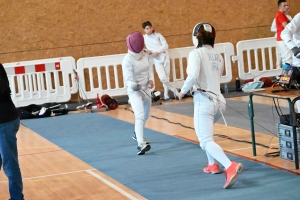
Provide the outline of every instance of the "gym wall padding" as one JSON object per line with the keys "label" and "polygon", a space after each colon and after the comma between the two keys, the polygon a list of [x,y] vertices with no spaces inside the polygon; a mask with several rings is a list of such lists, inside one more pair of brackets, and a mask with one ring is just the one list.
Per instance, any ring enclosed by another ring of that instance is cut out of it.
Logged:
{"label": "gym wall padding", "polygon": [[[18,1],[2,0],[0,6],[5,18],[1,23],[2,29],[0,33],[0,62],[4,63],[67,56],[73,56],[76,60],[83,57],[107,55],[123,53],[127,52],[125,41],[126,36],[133,31],[143,31],[141,26],[142,22],[148,20],[152,22],[155,30],[163,34],[169,44],[169,48],[192,46],[191,32],[195,24],[199,22],[210,22],[215,26],[217,33],[217,43],[228,42],[235,44],[241,40],[269,37],[275,34],[270,32],[271,24],[277,10],[277,1],[271,0],[247,0],[239,1],[233,0],[221,1],[215,0],[211,1],[187,0],[160,0],[144,1],[128,0],[124,1],[116,0],[87,0],[83,1],[71,0],[44,1],[38,0]],[[294,16],[300,9],[300,2],[296,0],[288,0],[291,10],[290,15]],[[233,77],[237,77],[237,67],[235,62],[232,67],[233,71]],[[156,81],[157,85],[156,89],[162,89],[161,83]],[[73,94],[72,99],[78,99]]]}

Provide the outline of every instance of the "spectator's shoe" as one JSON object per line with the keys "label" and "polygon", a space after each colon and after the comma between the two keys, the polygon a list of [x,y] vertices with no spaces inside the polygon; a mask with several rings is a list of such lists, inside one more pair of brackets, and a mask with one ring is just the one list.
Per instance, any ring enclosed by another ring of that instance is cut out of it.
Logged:
{"label": "spectator's shoe", "polygon": [[206,173],[217,174],[221,172],[220,168],[219,167],[218,162],[217,164],[216,162],[212,165],[207,164],[209,165],[202,170]]}
{"label": "spectator's shoe", "polygon": [[146,152],[150,150],[151,148],[152,147],[148,144],[144,144],[140,145],[137,147],[138,151],[137,155],[144,155],[145,153]]}
{"label": "spectator's shoe", "polygon": [[226,181],[223,187],[225,189],[227,189],[233,186],[235,183],[238,175],[241,171],[243,167],[244,166],[240,163],[237,163],[232,161],[232,163],[229,168],[225,171]]}
{"label": "spectator's shoe", "polygon": [[169,98],[164,98],[164,101],[169,102],[173,101],[172,100],[172,99],[168,97]]}
{"label": "spectator's shoe", "polygon": [[[150,142],[144,138],[143,137],[143,141],[147,144],[150,144]],[[133,140],[137,140],[135,132],[134,133],[132,137]]]}

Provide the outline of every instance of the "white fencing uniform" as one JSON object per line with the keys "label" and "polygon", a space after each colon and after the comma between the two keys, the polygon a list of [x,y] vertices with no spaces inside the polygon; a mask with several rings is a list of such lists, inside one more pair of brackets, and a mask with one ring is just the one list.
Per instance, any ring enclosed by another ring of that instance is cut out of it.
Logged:
{"label": "white fencing uniform", "polygon": [[[226,107],[226,102],[223,96],[220,92],[220,80],[224,67],[224,61],[220,53],[217,52],[214,48],[209,45],[205,45],[190,52],[188,60],[187,73],[187,77],[181,90],[181,94],[186,94],[192,87],[194,102],[194,125],[197,136],[200,142],[200,145],[207,155],[209,164],[214,164],[214,159],[218,160],[227,169],[232,163],[225,154],[221,147],[214,142],[213,131],[214,124],[222,115]],[[199,88],[207,92],[201,92],[196,89]]]}
{"label": "white fencing uniform", "polygon": [[[138,145],[142,145],[145,143],[143,139],[144,135],[144,126],[149,116],[150,109],[151,105],[151,92],[149,88],[149,81],[154,80],[153,67],[153,61],[152,56],[145,52],[143,54],[141,59],[135,58],[133,54],[129,51],[127,55],[124,58],[122,62],[122,67],[124,79],[127,87],[127,92],[131,106],[134,112],[135,118],[135,131]],[[134,91],[131,87],[133,82],[138,82],[143,90],[138,91]]]}
{"label": "white fencing uniform", "polygon": [[[281,37],[282,39],[288,48],[291,49],[294,47],[300,47],[300,13],[298,13],[289,24],[288,23],[283,31],[282,30]],[[293,54],[293,66],[300,67],[300,59],[295,57]],[[298,113],[300,113],[300,101],[297,101],[296,104],[298,109]]]}
{"label": "white fencing uniform", "polygon": [[170,61],[169,54],[167,50],[168,49],[168,45],[164,37],[159,33],[154,32],[150,35],[144,34],[145,47],[153,52],[155,52],[159,53],[157,57],[152,59],[154,59],[155,68],[157,73],[160,80],[163,84],[164,90],[164,98],[167,99],[169,98],[168,94],[168,90],[171,90],[175,95],[176,89],[177,88],[174,88],[170,82]]}
{"label": "white fencing uniform", "polygon": [[[298,13],[293,19],[290,23],[288,23],[282,32],[281,35],[282,40],[283,40],[288,48],[291,49],[294,47],[300,47],[300,13]],[[299,59],[294,56],[293,57],[293,65],[299,67],[300,67],[300,59]]]}

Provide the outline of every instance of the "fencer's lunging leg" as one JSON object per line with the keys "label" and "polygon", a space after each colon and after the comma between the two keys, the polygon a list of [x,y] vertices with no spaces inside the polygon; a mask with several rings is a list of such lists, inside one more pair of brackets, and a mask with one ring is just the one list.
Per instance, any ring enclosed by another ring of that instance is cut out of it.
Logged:
{"label": "fencer's lunging leg", "polygon": [[131,103],[131,106],[134,112],[135,118],[135,131],[138,145],[143,144],[144,141],[143,140],[145,119],[145,114],[143,106],[142,97],[140,93],[141,92],[137,92],[130,95],[129,94],[129,99]]}
{"label": "fencer's lunging leg", "polygon": [[207,142],[202,146],[201,144],[202,149],[203,149],[208,152],[209,152],[209,154],[222,164],[227,170],[231,164],[231,162],[224,152],[222,148],[216,143],[213,141],[211,140]]}
{"label": "fencer's lunging leg", "polygon": [[214,142],[213,133],[213,126],[216,115],[217,117],[222,116],[218,114],[219,110],[219,106],[218,102],[217,97],[210,99],[205,93],[197,92],[194,96],[194,124],[196,133],[200,142],[200,145],[203,150],[207,152],[208,160],[210,165],[213,164],[212,157],[219,162],[227,169],[231,164],[231,162],[226,155],[223,150],[219,145]]}

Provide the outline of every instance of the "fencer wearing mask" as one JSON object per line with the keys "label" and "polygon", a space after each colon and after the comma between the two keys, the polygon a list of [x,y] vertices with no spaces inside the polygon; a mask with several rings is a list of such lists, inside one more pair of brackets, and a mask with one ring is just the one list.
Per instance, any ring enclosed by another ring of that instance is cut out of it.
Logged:
{"label": "fencer wearing mask", "polygon": [[227,189],[231,187],[235,184],[238,175],[242,169],[243,164],[231,161],[226,155],[221,147],[215,142],[213,137],[214,123],[222,116],[226,107],[226,102],[223,96],[220,92],[220,81],[222,73],[224,69],[224,61],[220,53],[217,52],[214,48],[216,33],[214,28],[211,24],[205,23],[198,23],[194,28],[192,35],[193,44],[197,47],[192,51],[191,51],[188,58],[187,77],[183,85],[179,94],[179,101],[190,89],[192,90],[194,106],[194,127],[201,147],[206,153],[208,160],[208,165],[203,170],[204,172],[209,173],[216,174],[221,172],[220,168],[216,160],[225,167],[225,171],[226,181],[223,188]]}
{"label": "fencer wearing mask", "polygon": [[151,105],[151,93],[150,89],[154,87],[153,61],[152,57],[144,50],[144,40],[143,35],[139,32],[133,32],[127,36],[126,40],[126,44],[128,49],[128,53],[124,58],[122,62],[122,67],[125,83],[127,87],[127,92],[135,117],[135,132],[132,138],[136,140],[138,145],[138,150],[137,154],[142,155],[149,151],[151,147],[148,141],[144,137],[144,127],[149,116],[150,109]]}

